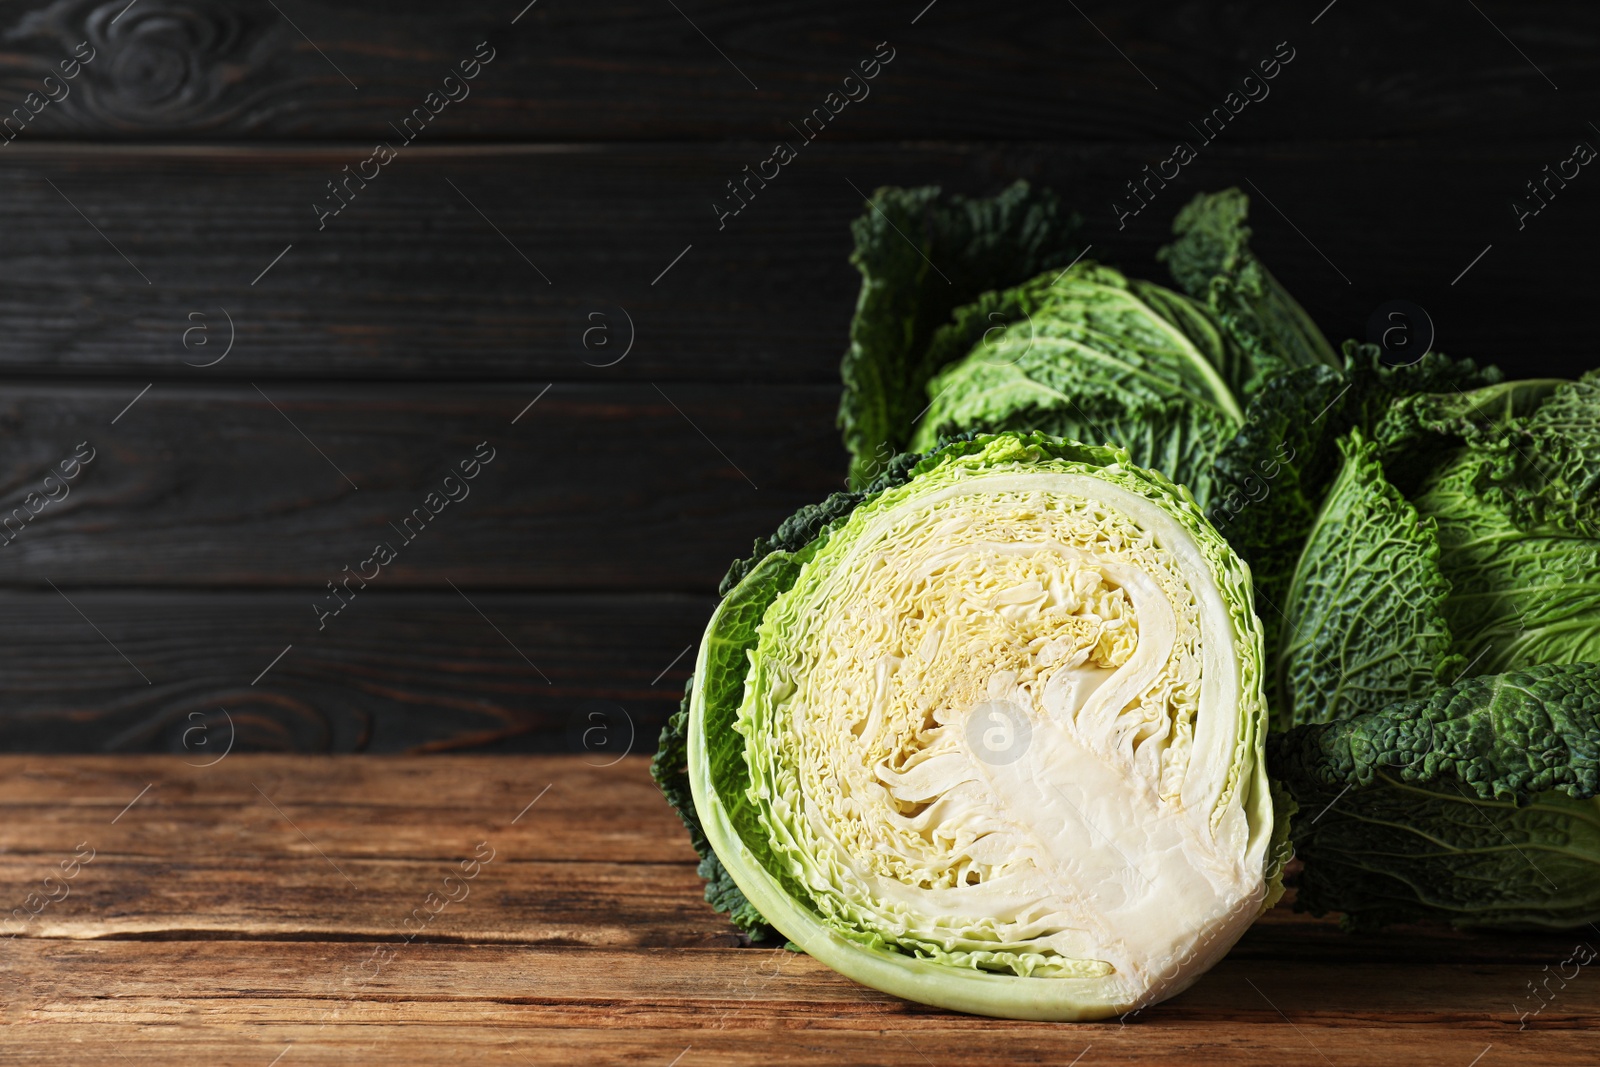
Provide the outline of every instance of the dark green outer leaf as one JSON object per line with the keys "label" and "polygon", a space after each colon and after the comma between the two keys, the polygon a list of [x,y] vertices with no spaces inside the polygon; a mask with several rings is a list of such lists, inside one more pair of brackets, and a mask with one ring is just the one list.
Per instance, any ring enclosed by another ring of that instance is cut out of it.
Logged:
{"label": "dark green outer leaf", "polygon": [[1269,741],[1269,767],[1301,807],[1292,831],[1296,852],[1305,860],[1297,906],[1315,912],[1344,911],[1360,926],[1433,917],[1463,925],[1572,926],[1600,921],[1600,740],[1600,663],[1540,667],[1466,680],[1357,718],[1301,728]]}
{"label": "dark green outer leaf", "polygon": [[1279,374],[1250,402],[1244,424],[1219,449],[1211,474],[1208,517],[1250,566],[1269,650],[1277,648],[1293,574],[1307,533],[1315,519],[1325,492],[1339,469],[1339,455],[1328,430],[1342,421],[1342,398],[1349,380],[1329,367],[1310,367]]}
{"label": "dark green outer leaf", "polygon": [[1382,353],[1378,346],[1347,341],[1344,345],[1345,372],[1353,388],[1342,399],[1338,410],[1342,412],[1339,435],[1356,426],[1375,435],[1374,429],[1386,415],[1397,400],[1419,394],[1459,395],[1462,390],[1474,390],[1502,382],[1503,374],[1493,366],[1480,368],[1470,359],[1454,359],[1438,352],[1431,352],[1415,363],[1402,366],[1387,366],[1382,361]]}
{"label": "dark green outer leaf", "polygon": [[1393,703],[1379,711],[1353,718],[1297,728],[1273,744],[1274,771],[1295,790],[1372,785],[1381,773],[1420,786],[1462,784],[1471,796],[1520,803],[1553,788],[1583,800],[1600,793],[1600,662],[1535,667],[1496,675],[1469,678],[1435,689],[1425,697]]}
{"label": "dark green outer leaf", "polygon": [[1289,591],[1286,618],[1274,664],[1279,696],[1274,717],[1279,729],[1378,711],[1395,701],[1418,696],[1467,665],[1451,653],[1451,635],[1442,611],[1451,587],[1440,572],[1437,530],[1385,479],[1377,448],[1357,429],[1340,442],[1344,465],[1309,533]]}
{"label": "dark green outer leaf", "polygon": [[1467,382],[1432,383],[1414,395],[1398,396],[1379,412],[1373,426],[1373,435],[1382,447],[1385,466],[1391,481],[1409,496],[1414,496],[1432,475],[1468,444],[1484,456],[1528,445],[1519,420],[1533,414],[1554,391],[1566,383],[1559,380],[1495,381],[1477,389]]}
{"label": "dark green outer leaf", "polygon": [[1412,470],[1425,461],[1423,478],[1449,457],[1465,449],[1477,460],[1470,487],[1522,529],[1590,538],[1600,537],[1600,372],[1590,372],[1576,382],[1543,379],[1507,382],[1475,391],[1416,397],[1393,408],[1379,428],[1391,463]]}
{"label": "dark green outer leaf", "polygon": [[1206,305],[1232,338],[1242,358],[1239,366],[1223,368],[1241,395],[1253,395],[1270,379],[1288,370],[1316,366],[1338,367],[1340,362],[1326,338],[1295,299],[1278,282],[1248,247],[1252,231],[1246,224],[1250,199],[1236,187],[1216,193],[1196,195],[1177,215],[1172,228],[1178,239],[1158,252],[1183,290]]}
{"label": "dark green outer leaf", "polygon": [[1600,531],[1592,486],[1600,470],[1600,376],[1578,382],[1518,381],[1475,390],[1414,396],[1393,404],[1377,431],[1385,443],[1385,465],[1424,516],[1432,517],[1438,526],[1441,570],[1453,588],[1444,610],[1459,650],[1483,674],[1546,663],[1569,663],[1600,659]]}
{"label": "dark green outer leaf", "polygon": [[[1435,352],[1410,367],[1384,367],[1376,347],[1346,343],[1344,373],[1321,367],[1308,367],[1278,375],[1251,399],[1242,428],[1219,449],[1208,516],[1251,567],[1270,653],[1276,655],[1288,607],[1289,589],[1307,534],[1343,461],[1336,441],[1354,428],[1372,430],[1397,399],[1422,391],[1456,396],[1458,387],[1470,389],[1500,380],[1496,369],[1478,370],[1470,360],[1455,361]],[[1392,474],[1390,454],[1385,453],[1385,471]]]}
{"label": "dark green outer leaf", "polygon": [[859,489],[876,477],[883,463],[906,448],[917,414],[926,406],[926,384],[946,360],[928,355],[929,340],[955,309],[990,291],[1012,286],[1046,269],[1063,267],[1079,253],[1079,218],[1062,210],[1054,193],[1019,182],[992,199],[941,196],[938,187],[878,189],[868,210],[852,224],[856,247],[851,259],[864,278],[851,328],[851,344],[840,365],[844,388],[838,422],[851,457],[851,486]]}
{"label": "dark green outer leaf", "polygon": [[[743,896],[707,841],[695,809],[688,775],[687,756],[689,721],[689,696],[687,691],[684,700],[663,729],[657,753],[651,763],[652,777],[689,832],[691,843],[701,858],[697,873],[706,881],[705,898],[716,911],[728,913],[731,922],[751,941],[770,941],[778,936]],[[687,688],[692,690],[694,679],[691,675]]]}
{"label": "dark green outer leaf", "polygon": [[[972,418],[956,420],[962,429],[978,429],[989,414],[1001,416],[1019,406],[1012,394],[1030,395],[1050,407],[1069,406],[1072,401],[1094,396],[1130,407],[1179,398],[1214,407],[1237,417],[1243,414],[1238,400],[1215,369],[1227,340],[1197,305],[1178,294],[1128,279],[1110,267],[1084,261],[1057,275],[1046,272],[1002,294],[989,294],[978,306],[1002,305],[1018,317],[1001,325],[991,322],[977,343],[929,384],[928,422],[936,426],[951,412],[971,412]],[[982,323],[971,322],[970,307],[958,310],[956,322],[940,329],[932,345],[943,352],[951,332],[970,333]],[[928,440],[925,424],[913,440]]]}
{"label": "dark green outer leaf", "polygon": [[1459,661],[1485,674],[1374,713],[1294,732],[1272,744],[1272,767],[1293,791],[1302,813],[1292,836],[1305,865],[1298,901],[1306,910],[1343,912],[1357,926],[1436,917],[1462,925],[1573,926],[1600,922],[1600,771],[1600,541],[1594,537],[1593,489],[1600,391],[1587,382],[1512,381],[1463,392],[1460,388],[1396,399],[1376,422],[1385,469],[1437,531],[1439,571],[1450,587],[1441,609]]}

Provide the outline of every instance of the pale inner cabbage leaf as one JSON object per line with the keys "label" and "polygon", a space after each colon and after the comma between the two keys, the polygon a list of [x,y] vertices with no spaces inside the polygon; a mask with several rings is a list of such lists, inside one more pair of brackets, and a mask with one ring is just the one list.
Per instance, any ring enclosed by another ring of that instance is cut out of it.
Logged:
{"label": "pale inner cabbage leaf", "polygon": [[856,514],[767,612],[736,727],[745,736],[753,799],[779,859],[821,920],[848,939],[951,965],[1025,976],[1103,979],[1124,1003],[1151,1001],[1214,963],[1259,912],[1265,892],[1260,847],[1249,842],[1236,749],[1244,713],[1235,629],[1205,561],[1187,531],[1155,503],[1103,480],[1075,474],[998,471]]}

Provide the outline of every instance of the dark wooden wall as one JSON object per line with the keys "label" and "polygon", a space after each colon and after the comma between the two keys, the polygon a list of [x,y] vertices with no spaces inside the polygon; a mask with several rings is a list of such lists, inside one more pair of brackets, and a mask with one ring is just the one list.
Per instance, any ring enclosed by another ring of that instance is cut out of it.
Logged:
{"label": "dark wooden wall", "polygon": [[[547,0],[460,4],[61,0],[0,7],[0,109],[25,108],[0,147],[0,512],[20,506],[86,441],[94,457],[0,552],[0,748],[42,751],[370,750],[577,747],[646,750],[679,694],[724,566],[793,509],[841,485],[845,462],[833,427],[837,368],[856,291],[847,225],[876,185],[933,183],[984,194],[1020,176],[1056,187],[1085,214],[1095,256],[1162,278],[1152,256],[1178,206],[1196,191],[1239,184],[1254,195],[1257,247],[1332,337],[1361,336],[1375,307],[1403,297],[1430,312],[1443,350],[1499,363],[1512,375],[1575,374],[1591,365],[1600,173],[1588,166],[1519,230],[1511,202],[1582,141],[1600,147],[1600,8],[1554,2],[1058,3],[755,3],[748,0]],[[1283,42],[1295,58],[1147,210],[1119,229],[1110,203],[1225,97]],[[894,58],[745,210],[721,228],[712,204],[885,41]],[[392,529],[484,442],[495,456],[411,543]],[[491,52],[469,89],[402,147],[397,125],[462,62]],[[397,557],[319,630],[316,604],[384,540]],[[384,140],[398,155],[320,229],[316,204]],[[86,41],[94,57],[51,103],[27,97]]]}

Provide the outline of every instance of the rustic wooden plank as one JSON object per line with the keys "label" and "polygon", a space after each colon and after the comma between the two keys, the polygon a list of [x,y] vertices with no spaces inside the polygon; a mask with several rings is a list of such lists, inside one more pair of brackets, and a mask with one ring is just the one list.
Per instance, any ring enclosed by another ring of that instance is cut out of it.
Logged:
{"label": "rustic wooden plank", "polygon": [[[527,782],[558,780],[578,794],[599,790],[584,802],[558,809],[564,819],[573,819],[589,807],[598,811],[631,810],[638,789],[654,790],[647,777],[647,759],[637,756],[620,759],[613,772],[594,761],[569,755],[531,754],[512,757],[443,755],[422,759],[403,757],[332,757],[243,753],[232,759],[259,780],[268,780],[314,794],[316,803],[349,810],[415,807],[422,796],[431,807],[492,809],[506,803],[520,809]],[[260,801],[253,787],[235,774],[222,774],[167,755],[75,755],[70,757],[0,754],[0,805],[42,805],[71,817],[98,822],[126,808],[128,788],[158,782],[160,803],[208,808]],[[605,854],[619,861],[653,861],[664,857],[626,852]],[[648,840],[661,827],[639,828],[636,843]]]}
{"label": "rustic wooden plank", "polygon": [[1503,1006],[1503,990],[1519,986],[1523,970],[1319,967],[1313,962],[1241,966],[1226,960],[1191,990],[1127,1022],[1080,1025],[1006,1022],[926,1009],[859,987],[807,958],[779,950],[642,952],[417,944],[397,949],[384,966],[369,966],[373,945],[105,943],[62,945],[34,942],[19,945],[10,968],[21,1002],[11,1015],[33,1042],[122,1028],[136,1057],[152,1057],[229,1036],[224,1056],[254,1055],[258,1064],[292,1042],[296,1056],[349,1050],[356,1041],[370,1042],[367,1062],[409,1062],[419,1046],[457,1038],[466,1048],[569,1055],[648,1055],[661,1064],[692,1046],[698,1062],[753,1062],[759,1046],[781,1032],[786,1052],[805,1050],[799,1062],[940,1062],[1064,1062],[1092,1048],[1097,1061],[1159,1063],[1292,1061],[1362,1062],[1382,1047],[1386,1062],[1461,1064],[1493,1045],[1504,1063],[1586,1064],[1600,1000],[1575,984],[1524,1032]]}
{"label": "rustic wooden plank", "polygon": [[678,1056],[683,1067],[721,1067],[778,1062],[826,1067],[843,1063],[898,1067],[967,1062],[1066,1065],[1087,1047],[1094,1049],[1082,1064],[1119,1063],[1179,1067],[1195,1064],[1323,1063],[1316,1050],[1328,1049],[1336,1066],[1395,1062],[1393,1056],[1420,1067],[1461,1067],[1492,1044],[1495,1064],[1541,1067],[1591,1067],[1592,1036],[1581,1031],[1545,1033],[1523,1042],[1514,1033],[1496,1043],[1476,1033],[1441,1035],[1392,1024],[1339,1033],[1347,1045],[1331,1047],[1320,1030],[1318,1044],[1307,1047],[1305,1031],[1281,1022],[1247,1030],[1196,1027],[1170,1033],[1131,1031],[1132,1036],[1110,1036],[1101,1029],[1014,1032],[998,1023],[980,1034],[924,1029],[914,1038],[880,1023],[878,1032],[841,1034],[800,1025],[756,1030],[709,1030],[697,1019],[675,1028],[644,1031],[520,1029],[514,1019],[492,1027],[411,1026],[394,1020],[344,1027],[333,1024],[195,1025],[175,1011],[171,1022],[158,1027],[104,1022],[39,1026],[24,1031],[17,1047],[30,1063],[67,1067],[94,1056],[96,1062],[168,1063],[197,1062],[259,1067],[290,1047],[298,1063],[337,1065],[351,1062],[429,1065],[474,1056],[540,1064],[668,1065]]}
{"label": "rustic wooden plank", "polygon": [[[44,585],[293,585],[303,591],[299,641],[376,614],[382,592],[422,585],[447,592],[526,588],[711,592],[730,563],[797,508],[843,486],[844,459],[832,423],[837,393],[832,387],[637,385],[440,386],[157,385],[140,398],[141,383],[95,386],[19,384],[0,390],[0,418],[12,429],[3,468],[7,513],[23,505],[0,561],[0,583]],[[65,496],[43,480],[80,451],[90,461],[61,469],[74,479]]]}
{"label": "rustic wooden plank", "polygon": [[[508,880],[492,883],[497,907],[452,909],[441,936],[472,940],[542,940],[545,934],[523,936],[497,908],[541,879],[570,888],[589,878],[625,900],[643,945],[727,942],[733,929],[697,902],[700,889],[686,835],[648,777],[646,757],[635,754],[608,765],[596,756],[316,758],[234,753],[210,767],[171,757],[0,757],[0,900],[24,898],[84,841],[97,853],[61,907],[47,907],[32,932],[52,937],[89,938],[203,930],[210,936],[287,937],[304,930],[331,937],[383,937],[431,871],[455,862],[488,839]],[[1234,958],[1266,962],[1303,957],[1329,963],[1538,965],[1567,955],[1571,934],[1468,934],[1433,926],[1394,929],[1379,935],[1344,935],[1334,921],[1295,914],[1285,905],[1265,915],[1234,951]],[[332,859],[362,888],[354,893],[322,856]],[[280,883],[304,887],[280,900],[270,887]],[[535,901],[523,917],[542,911]]]}
{"label": "rustic wooden plank", "polygon": [[[442,108],[425,135],[436,140],[518,137],[569,139],[783,137],[886,39],[896,56],[828,132],[840,138],[1111,138],[1165,136],[1215,107],[1286,40],[1296,58],[1267,86],[1284,103],[1247,110],[1239,136],[1270,142],[1307,131],[1357,137],[1433,132],[1565,134],[1563,115],[1595,111],[1594,11],[1556,2],[1486,5],[1495,22],[1460,4],[1347,5],[1325,15],[1261,1],[1190,10],[1159,3],[1061,5],[1032,0],[997,10],[913,3],[886,9],[839,3],[752,4],[735,0],[701,0],[677,6],[611,0],[580,5],[432,5],[414,2],[367,8],[293,2],[275,5],[144,0],[132,11],[91,3],[5,16],[7,49],[0,85],[7,107],[18,104],[85,41],[98,50],[58,103],[46,104],[21,137],[383,137],[433,90],[470,96]],[[463,90],[442,82],[486,40],[493,58]],[[1569,106],[1556,109],[1555,84]]]}
{"label": "rustic wooden plank", "polygon": [[[53,591],[0,593],[7,623],[0,646],[0,751],[149,751],[178,753],[197,767],[232,751],[443,751],[451,748],[584,751],[598,765],[629,751],[652,752],[661,727],[678,705],[714,597],[670,594],[508,594],[464,588],[472,602],[453,591],[402,594],[375,589],[319,633],[304,592],[71,591],[71,603]],[[252,684],[287,645],[295,646]]]}
{"label": "rustic wooden plank", "polygon": [[[143,826],[112,832],[102,823],[67,828],[53,823],[19,841],[19,850],[0,858],[0,893],[21,905],[83,842],[96,851],[60,904],[0,925],[1,931],[48,939],[382,940],[406,938],[406,917],[486,840],[496,857],[470,893],[487,892],[492,903],[454,905],[421,936],[430,941],[644,947],[734,945],[740,941],[734,928],[704,905],[686,835],[676,823],[658,833],[653,852],[672,857],[659,863],[617,863],[561,857],[563,850],[584,857],[617,847],[615,825],[635,819],[652,826],[670,817],[660,797],[644,797],[632,811],[605,819],[613,840],[574,845],[581,830],[557,826],[560,816],[544,815],[526,833],[552,838],[524,844],[524,836],[473,812],[422,813],[422,824],[386,847],[375,843],[383,834],[382,820],[370,812],[336,811],[268,789],[281,814],[260,798],[254,807],[220,808],[227,823],[212,824],[187,806],[146,814]],[[1263,916],[1230,957],[1271,967],[1287,959],[1327,966],[1366,965],[1389,967],[1519,968],[1537,983],[1541,966],[1568,958],[1581,935],[1464,933],[1431,926],[1358,937],[1341,933],[1332,919],[1317,920],[1282,907]],[[206,859],[172,859],[178,841]],[[401,859],[395,852],[433,853],[427,860]],[[31,839],[59,832],[52,842]]]}
{"label": "rustic wooden plank", "polygon": [[257,148],[56,146],[18,141],[0,154],[8,253],[0,263],[0,370],[10,374],[88,373],[207,381],[283,377],[834,383],[858,286],[847,225],[864,209],[860,193],[882,184],[938,183],[969,193],[991,192],[1017,176],[1054,186],[1086,215],[1093,254],[1155,279],[1167,273],[1152,257],[1179,206],[1197,191],[1238,185],[1258,195],[1253,222],[1263,257],[1334,338],[1366,334],[1373,310],[1400,297],[1430,312],[1443,350],[1503,362],[1514,374],[1577,373],[1593,363],[1590,331],[1554,278],[1579,287],[1597,277],[1584,235],[1600,227],[1600,198],[1584,193],[1581,175],[1519,231],[1512,203],[1544,166],[1560,164],[1574,139],[1593,135],[1580,120],[1564,139],[1250,142],[1223,134],[1120,230],[1114,200],[1132,208],[1125,185],[1172,152],[1172,137],[1120,143],[850,144],[817,140],[742,210],[720,221],[715,204],[733,205],[725,184],[771,152],[766,143],[409,147],[320,231],[314,204],[341,170],[370,151],[358,145]]}
{"label": "rustic wooden plank", "polygon": [[4,757],[6,829],[0,835],[0,901],[13,901],[0,924],[2,934],[71,939],[117,937],[406,938],[602,945],[736,944],[734,930],[705,904],[687,835],[648,777],[646,757],[633,756],[604,767],[585,757],[443,758],[436,761],[277,757],[236,753],[207,768],[170,758],[74,760]]}
{"label": "rustic wooden plank", "polygon": [[[633,819],[652,827],[671,818],[660,796],[642,797],[634,809],[595,820],[613,832],[591,843],[575,843],[582,829],[558,825],[561,816],[545,814],[520,833],[475,811],[421,812],[421,824],[387,846],[376,843],[386,832],[381,818],[370,811],[329,810],[262,781],[278,810],[259,797],[255,807],[219,808],[227,822],[213,824],[189,806],[163,809],[156,793],[140,803],[156,805],[131,829],[51,824],[20,839],[18,850],[0,856],[0,897],[23,907],[29,895],[63,891],[43,885],[76,850],[94,857],[70,883],[70,894],[37,913],[0,920],[0,933],[54,940],[402,940],[419,927],[404,925],[430,893],[464,892],[443,880],[474,854],[493,855],[460,905],[453,904],[419,933],[419,941],[656,948],[739,945],[737,930],[705,904],[686,834],[675,822],[657,833],[655,846],[633,851],[671,856],[661,862],[611,862],[584,857],[635,844],[636,834],[618,835],[616,827]],[[1523,975],[1506,995],[1528,1006],[1532,994],[1521,987],[1571,955],[1580,933],[1466,933],[1428,926],[1357,937],[1340,932],[1334,920],[1298,915],[1285,906],[1263,915],[1229,957],[1241,965],[1277,967],[1287,959],[1308,967],[1439,968],[1445,976],[1499,969]],[[401,859],[396,852],[433,853],[429,859]],[[25,808],[7,810],[7,815],[34,815]]]}
{"label": "rustic wooden plank", "polygon": [[[472,883],[448,882],[485,838],[459,832],[460,848],[451,859],[424,863],[336,858],[331,864],[280,818],[284,834],[294,837],[304,855],[291,859],[239,857],[229,862],[193,865],[177,859],[113,863],[102,853],[71,882],[71,895],[26,920],[5,924],[6,931],[51,939],[236,939],[242,934],[269,940],[316,941],[347,938],[402,941],[416,928],[428,939],[601,946],[734,945],[738,934],[700,899],[703,886],[692,864],[520,863],[497,854]],[[23,908],[30,894],[62,890],[40,886],[53,867],[0,858],[0,891]],[[470,896],[428,921],[429,901],[466,891]],[[480,909],[471,904],[480,892],[495,903]],[[61,856],[72,856],[73,842]]]}
{"label": "rustic wooden plank", "polygon": [[[104,828],[85,840],[96,852],[69,883],[45,883],[60,864],[0,857],[0,897],[31,912],[30,894],[71,893],[35,914],[0,920],[4,933],[49,939],[254,939],[308,941],[353,939],[403,941],[413,933],[428,940],[583,945],[597,947],[735,945],[738,933],[701,900],[703,885],[690,862],[663,864],[519,861],[496,848],[494,829],[458,828],[448,858],[431,861],[375,860],[321,855],[312,827],[308,841],[263,800],[257,820],[277,819],[281,832],[277,849],[297,855],[185,860],[180,839],[170,839],[166,854],[157,860],[116,860],[117,834]],[[459,866],[477,855],[493,857],[470,882],[461,880]],[[439,901],[450,893],[464,899],[439,911]],[[69,859],[82,841],[66,842],[60,858]]]}
{"label": "rustic wooden plank", "polygon": [[[156,1023],[171,1015],[172,999],[185,1000],[203,1021],[248,1017],[256,1022],[316,1017],[318,1006],[346,999],[345,1019],[378,1021],[382,1002],[405,1001],[408,1022],[438,1025],[481,1025],[515,1004],[550,1027],[669,1027],[692,1011],[738,1030],[805,1022],[815,1029],[868,1030],[888,1025],[907,1031],[1117,1032],[1117,1026],[1062,1027],[1049,1024],[1005,1023],[919,1006],[856,984],[809,957],[780,948],[612,949],[428,943],[392,944],[374,961],[372,943],[206,942],[53,942],[15,941],[13,966],[31,986],[34,1018],[95,1017]],[[1451,1024],[1494,1031],[1519,1022],[1510,1004],[1537,966],[1461,967],[1414,960],[1410,965],[1326,965],[1315,959],[1242,962],[1229,958],[1182,995],[1128,1019],[1126,1028],[1143,1035],[1194,1024],[1257,1026],[1281,1022],[1280,1008],[1298,1024],[1326,1028],[1402,1019],[1436,1028]],[[1600,990],[1575,979],[1529,1025],[1536,1032],[1600,1025]],[[96,1003],[85,1003],[84,986],[96,989]]]}
{"label": "rustic wooden plank", "polygon": [[[595,945],[728,944],[737,940],[728,924],[704,904],[687,837],[649,780],[643,756],[599,768],[581,758],[447,759],[424,768],[411,761],[287,759],[239,753],[205,769],[171,759],[88,761],[51,783],[63,760],[8,758],[8,814],[0,859],[0,900],[17,902],[5,914],[3,934],[53,938],[199,937],[460,939]],[[51,800],[65,784],[78,793],[70,804]]]}
{"label": "rustic wooden plank", "polygon": [[345,859],[452,862],[486,836],[515,861],[686,864],[697,860],[686,834],[647,773],[652,738],[642,754],[611,759],[600,754],[505,757],[347,758],[229,753],[207,767],[197,757],[109,756],[42,757],[0,756],[0,816],[6,824],[0,845],[12,861],[49,868],[79,840],[98,839],[108,851],[94,863],[153,862],[171,858],[175,841],[186,841],[185,851],[224,865],[263,856],[301,856],[305,847],[287,821],[304,830],[327,855]]}

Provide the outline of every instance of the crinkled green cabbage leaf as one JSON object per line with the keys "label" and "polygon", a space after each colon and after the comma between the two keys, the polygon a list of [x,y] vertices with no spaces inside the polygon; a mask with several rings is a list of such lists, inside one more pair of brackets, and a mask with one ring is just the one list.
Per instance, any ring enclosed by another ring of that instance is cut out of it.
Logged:
{"label": "crinkled green cabbage leaf", "polygon": [[1285,632],[1275,651],[1276,722],[1283,727],[1359,715],[1426,692],[1464,672],[1491,674],[1544,664],[1600,661],[1600,535],[1594,499],[1600,468],[1600,373],[1575,382],[1500,383],[1479,390],[1398,397],[1376,427],[1374,440],[1355,430],[1339,442],[1344,464],[1303,546],[1285,608]]}
{"label": "crinkled green cabbage leaf", "polygon": [[944,434],[965,430],[1037,430],[1076,440],[1113,443],[1128,450],[1136,463],[1159,470],[1188,488],[1204,507],[1212,500],[1218,453],[1242,426],[1248,402],[1280,374],[1319,367],[1337,368],[1340,362],[1308,316],[1248,250],[1247,199],[1238,190],[1197,196],[1181,213],[1173,228],[1179,239],[1161,251],[1188,296],[1087,260],[1045,273],[1011,289],[992,292],[957,310],[929,341],[926,363],[945,366],[927,385],[928,402],[910,439],[913,450],[929,447]]}
{"label": "crinkled green cabbage leaf", "polygon": [[1244,358],[1243,366],[1230,375],[1244,395],[1252,396],[1279,374],[1300,368],[1340,365],[1324,334],[1249,248],[1248,197],[1235,187],[1218,193],[1197,195],[1175,218],[1172,230],[1178,239],[1158,252],[1183,290],[1204,304],[1237,345]]}
{"label": "crinkled green cabbage leaf", "polygon": [[850,486],[860,490],[878,477],[889,460],[906,451],[916,419],[927,404],[925,385],[949,357],[930,353],[928,341],[954,310],[987,293],[1014,285],[1042,271],[1064,267],[1082,251],[1079,217],[1062,209],[1054,193],[1019,181],[991,199],[942,194],[938,187],[876,189],[863,214],[852,224],[855,246],[850,258],[863,280],[840,373],[844,387],[837,421],[851,458]]}
{"label": "crinkled green cabbage leaf", "polygon": [[1290,833],[1303,866],[1296,903],[1312,912],[1341,911],[1358,927],[1428,918],[1466,926],[1572,927],[1600,920],[1600,663],[1545,665],[1470,679],[1352,718],[1302,727],[1272,740],[1272,773],[1287,784],[1300,808]]}
{"label": "crinkled green cabbage leaf", "polygon": [[1240,426],[1248,400],[1279,373],[1312,366],[1338,367],[1339,360],[1309,317],[1248,249],[1247,198],[1236,189],[1195,197],[1173,225],[1177,240],[1162,252],[1187,295],[1126,276],[1101,264],[1078,260],[1075,219],[1068,225],[1052,197],[1019,184],[992,201],[941,198],[936,189],[880,190],[870,211],[855,224],[862,289],[844,366],[840,423],[852,458],[851,485],[860,487],[899,449],[925,450],[943,436],[964,431],[1037,430],[1077,440],[1111,442],[1128,449],[1136,462],[1162,471],[1208,501],[1210,467],[1220,445]]}
{"label": "crinkled green cabbage leaf", "polygon": [[[988,327],[967,353],[928,383],[929,402],[910,443],[915,452],[930,448],[941,435],[964,430],[1037,430],[1074,440],[1114,443],[1127,449],[1140,465],[1154,467],[1188,487],[1202,504],[1210,497],[1209,476],[1218,445],[1230,437],[1243,419],[1242,402],[1219,368],[1244,358],[1215,322],[1191,299],[1092,262],[1081,261],[1062,273],[1042,275],[998,297],[1004,312],[987,311]],[[940,334],[964,332],[970,312]]]}
{"label": "crinkled green cabbage leaf", "polygon": [[1387,367],[1377,346],[1346,343],[1342,371],[1318,365],[1287,371],[1271,379],[1251,400],[1241,429],[1220,447],[1211,477],[1213,487],[1208,516],[1250,566],[1270,651],[1278,649],[1289,608],[1290,587],[1310,531],[1342,466],[1340,439],[1355,429],[1372,432],[1397,399],[1421,393],[1456,396],[1459,390],[1485,387],[1499,381],[1499,371],[1432,352],[1411,365]]}
{"label": "crinkled green cabbage leaf", "polygon": [[[1342,910],[1357,924],[1433,916],[1471,924],[1571,925],[1600,915],[1595,866],[1600,862],[1594,762],[1600,734],[1600,540],[1595,494],[1600,476],[1600,373],[1573,382],[1516,382],[1394,399],[1369,437],[1356,430],[1340,442],[1344,463],[1300,555],[1289,600],[1288,630],[1275,655],[1276,724],[1303,727],[1280,752],[1278,768],[1303,812],[1293,836],[1305,864],[1300,903],[1317,910]],[[1347,786],[1351,791],[1322,817],[1305,820]]]}
{"label": "crinkled green cabbage leaf", "polygon": [[1451,653],[1452,637],[1442,609],[1452,587],[1440,571],[1436,522],[1422,516],[1384,477],[1376,446],[1356,429],[1339,443],[1345,462],[1304,545],[1302,559],[1287,598],[1287,612],[1276,659],[1278,700],[1276,726],[1283,728],[1305,721],[1325,722],[1377,710],[1453,679],[1468,663]]}

